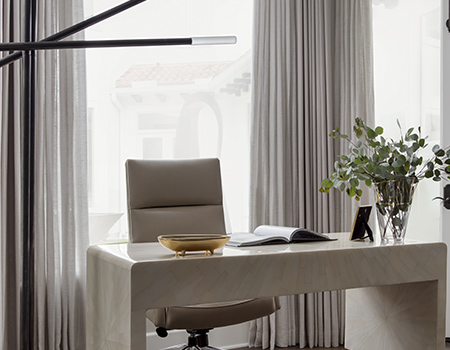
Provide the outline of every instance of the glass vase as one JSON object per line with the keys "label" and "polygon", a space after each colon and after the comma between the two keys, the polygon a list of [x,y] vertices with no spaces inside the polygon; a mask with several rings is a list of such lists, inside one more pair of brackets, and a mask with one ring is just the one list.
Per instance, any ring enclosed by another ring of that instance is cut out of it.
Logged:
{"label": "glass vase", "polygon": [[387,233],[389,230],[395,243],[403,243],[406,231],[413,195],[418,182],[416,178],[403,178],[399,179],[377,182],[372,185],[374,185],[377,213],[377,217],[380,230],[381,241],[385,243],[389,241]]}

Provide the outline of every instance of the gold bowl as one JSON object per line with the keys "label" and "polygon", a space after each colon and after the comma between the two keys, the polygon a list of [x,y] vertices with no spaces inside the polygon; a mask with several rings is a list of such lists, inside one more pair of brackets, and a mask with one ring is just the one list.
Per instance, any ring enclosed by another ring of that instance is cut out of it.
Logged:
{"label": "gold bowl", "polygon": [[205,251],[205,255],[214,254],[214,250],[222,247],[230,240],[230,236],[219,234],[175,234],[171,235],[162,235],[157,237],[160,244],[176,253],[175,256],[184,256],[187,251]]}

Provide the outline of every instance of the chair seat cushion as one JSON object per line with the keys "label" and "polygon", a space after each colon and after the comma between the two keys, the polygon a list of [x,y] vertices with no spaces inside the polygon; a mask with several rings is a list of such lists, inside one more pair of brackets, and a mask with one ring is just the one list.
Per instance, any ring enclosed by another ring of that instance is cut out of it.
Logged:
{"label": "chair seat cushion", "polygon": [[221,302],[205,304],[201,304],[192,306],[174,307],[148,310],[146,314],[149,319],[154,323],[156,327],[162,327],[168,329],[188,329],[192,330],[203,329],[208,329],[236,324],[248,321],[271,314],[279,308],[278,298],[259,298],[255,299],[250,299],[233,302]]}

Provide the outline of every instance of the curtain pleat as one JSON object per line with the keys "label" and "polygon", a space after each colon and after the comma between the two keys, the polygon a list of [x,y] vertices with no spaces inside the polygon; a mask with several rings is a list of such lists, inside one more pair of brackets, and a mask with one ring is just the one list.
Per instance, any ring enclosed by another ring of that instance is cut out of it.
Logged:
{"label": "curtain pleat", "polygon": [[[19,275],[20,254],[19,249],[20,171],[20,124],[20,101],[14,96],[20,96],[20,84],[21,80],[20,67],[20,61],[0,69],[0,109],[1,113],[0,130],[0,272],[0,348],[5,349],[18,349],[20,340],[19,327],[20,284]],[[21,36],[20,16],[21,2],[11,0],[0,3],[0,42],[6,42],[20,40]],[[6,57],[9,53],[1,52],[0,58]]]}
{"label": "curtain pleat", "polygon": [[[322,180],[334,170],[334,162],[342,146],[327,135],[335,127],[350,131],[353,119],[358,116],[366,120],[370,125],[373,121],[373,86],[371,52],[371,9],[370,0],[347,1],[288,0],[283,1],[257,0],[254,7],[254,38],[251,155],[250,230],[262,224],[304,227],[323,232],[349,231],[351,225],[352,203],[345,195],[333,192],[325,196],[318,192]],[[249,335],[249,345],[274,348],[291,346],[297,344],[301,347],[336,347],[344,343],[345,295],[344,291],[334,291],[279,298],[282,308],[272,316],[252,322]]]}

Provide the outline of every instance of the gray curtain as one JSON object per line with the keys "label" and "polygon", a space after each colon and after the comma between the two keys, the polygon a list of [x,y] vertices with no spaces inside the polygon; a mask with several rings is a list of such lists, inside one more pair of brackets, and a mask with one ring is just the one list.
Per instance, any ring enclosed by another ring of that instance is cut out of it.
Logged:
{"label": "gray curtain", "polygon": [[[37,56],[35,186],[34,214],[35,218],[35,290],[34,348],[47,350],[60,349],[85,349],[85,256],[88,245],[87,179],[85,58],[82,50],[67,51],[51,51],[39,52]],[[11,164],[20,164],[17,133],[20,108],[20,82],[17,78],[11,85],[10,66],[1,70],[2,125],[1,142],[1,220],[2,229],[0,233],[2,246],[0,283],[2,287],[0,301],[9,307],[3,313],[0,325],[3,349],[18,349],[18,298],[19,260],[17,224],[17,197],[20,175],[18,165],[11,169]],[[37,0],[38,41],[83,19],[82,1]],[[17,16],[10,17],[10,11],[1,13],[3,22],[14,18],[19,28],[21,16],[17,7]],[[14,36],[15,41],[21,41],[20,36]],[[20,69],[20,61],[13,65]],[[15,0],[9,4],[18,6]],[[2,41],[13,41],[3,37]],[[4,159],[3,154],[7,154],[9,158]],[[83,38],[79,35],[75,39]]]}
{"label": "gray curtain", "polygon": [[[371,42],[371,0],[339,0],[333,1],[301,0],[285,0],[281,1],[257,0],[255,4],[254,26],[251,164],[250,217],[250,230],[262,224],[304,227],[323,232],[349,231],[353,214],[351,200],[335,192],[325,195],[318,192],[322,179],[331,173],[336,156],[341,150],[342,145],[334,142],[327,134],[336,127],[352,132],[350,126],[356,115],[373,124],[373,82]],[[344,340],[345,294],[341,291],[281,297],[282,308],[272,316],[253,321],[250,328],[249,346],[284,347],[298,344],[302,348],[308,346],[338,347]]]}
{"label": "gray curtain", "polygon": [[[0,349],[17,349],[19,344],[19,294],[20,290],[19,279],[19,215],[20,175],[19,142],[20,98],[20,83],[21,79],[20,70],[20,61],[0,69],[0,110],[1,114],[0,127],[0,311]],[[0,6],[0,42],[8,42],[21,39],[20,13],[21,7],[21,1],[11,0],[3,0]],[[4,57],[9,53],[0,53],[0,58]]]}
{"label": "gray curtain", "polygon": [[[88,245],[87,156],[85,62],[84,51],[80,50],[40,52],[38,56],[38,70],[37,121],[36,125],[38,145],[36,151],[36,250],[36,308],[39,349],[85,349],[85,256]],[[82,2],[78,1],[40,0],[38,4],[38,37],[43,38],[82,20],[83,16]],[[73,39],[83,39],[83,34],[77,34]]]}

